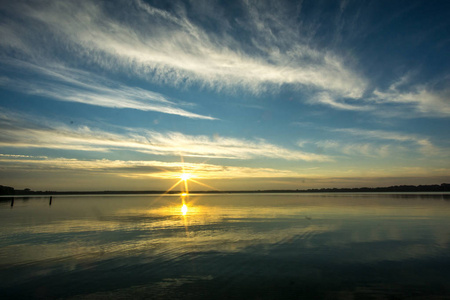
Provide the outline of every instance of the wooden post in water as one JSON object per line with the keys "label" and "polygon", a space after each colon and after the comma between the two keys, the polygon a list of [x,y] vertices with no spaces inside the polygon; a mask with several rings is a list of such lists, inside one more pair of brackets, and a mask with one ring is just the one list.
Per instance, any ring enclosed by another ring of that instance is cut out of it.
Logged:
{"label": "wooden post in water", "polygon": [[11,209],[14,205],[14,197],[11,197]]}
{"label": "wooden post in water", "polygon": [[52,204],[52,196],[50,196],[49,202],[49,206],[53,205]]}

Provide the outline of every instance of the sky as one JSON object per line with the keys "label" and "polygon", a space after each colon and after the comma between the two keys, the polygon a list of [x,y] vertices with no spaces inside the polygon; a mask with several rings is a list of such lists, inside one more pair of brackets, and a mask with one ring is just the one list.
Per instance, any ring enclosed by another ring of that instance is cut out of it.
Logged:
{"label": "sky", "polygon": [[450,180],[450,1],[427,1],[315,1],[151,1],[141,0],[119,1],[82,0],[72,1],[19,1],[0,1],[0,184],[20,189],[47,190],[166,190],[178,181],[182,172],[191,174],[190,190],[302,189],[332,187],[369,187],[405,184],[439,184]]}

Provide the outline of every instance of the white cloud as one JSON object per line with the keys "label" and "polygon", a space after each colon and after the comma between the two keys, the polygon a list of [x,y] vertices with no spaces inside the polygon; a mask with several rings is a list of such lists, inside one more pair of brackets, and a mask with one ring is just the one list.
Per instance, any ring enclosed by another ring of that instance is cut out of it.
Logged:
{"label": "white cloud", "polygon": [[449,168],[445,166],[439,167],[404,167],[398,166],[380,167],[362,170],[356,169],[347,169],[343,171],[341,168],[302,170],[302,172],[270,168],[262,168],[220,165],[208,163],[191,163],[175,161],[139,160],[80,159],[66,158],[54,158],[37,156],[21,157],[0,156],[0,163],[3,169],[8,171],[23,170],[30,172],[34,171],[58,174],[59,172],[76,171],[80,173],[95,173],[101,176],[112,175],[121,177],[140,178],[152,177],[162,179],[178,180],[183,169],[192,174],[194,180],[228,179],[239,178],[245,179],[258,178],[266,178],[270,179],[283,178],[291,180],[295,183],[302,179],[315,180],[325,180],[342,183],[347,180],[353,182],[360,180],[365,181],[371,181],[376,187],[376,178],[391,178],[401,176],[407,177],[422,176],[428,177],[437,176],[448,176]]}
{"label": "white cloud", "polygon": [[[81,103],[98,106],[114,108],[122,108],[135,109],[145,111],[153,111],[181,116],[189,118],[214,120],[215,118],[194,113],[188,111],[179,107],[176,103],[167,99],[164,95],[139,88],[126,86],[94,75],[90,73],[54,64],[50,66],[43,64],[37,65],[16,60],[11,60],[3,59],[2,62],[20,70],[37,73],[37,78],[29,79],[8,78],[4,77],[0,78],[0,85],[10,89],[30,94],[48,97],[58,100]],[[46,80],[42,80],[44,76]]]}
{"label": "white cloud", "polygon": [[[409,79],[405,76],[386,90],[376,89],[368,96],[370,81],[353,68],[349,60],[357,60],[349,55],[346,60],[329,49],[321,48],[314,44],[314,29],[303,23],[291,20],[287,6],[283,4],[245,1],[241,4],[245,11],[243,16],[231,20],[223,17],[213,9],[203,11],[196,8],[207,5],[192,5],[189,12],[183,3],[174,4],[171,10],[163,10],[139,0],[128,2],[115,2],[115,9],[111,9],[107,2],[84,0],[80,1],[50,1],[37,3],[21,1],[16,1],[4,7],[9,16],[0,26],[0,33],[4,38],[0,42],[3,52],[8,53],[13,49],[21,59],[32,61],[67,61],[67,65],[82,63],[109,71],[131,74],[154,82],[175,86],[186,86],[193,85],[232,92],[237,88],[243,88],[256,94],[287,85],[311,95],[306,103],[326,105],[339,110],[366,111],[387,116],[407,115],[399,109],[383,110],[386,104],[399,104],[409,112],[413,110],[427,116],[450,116],[449,90],[437,92],[426,86],[407,89],[400,89]],[[181,115],[192,118],[211,118],[186,111],[172,103],[158,104],[149,94],[150,103],[143,104],[140,98],[121,89],[129,99],[120,101],[113,97],[88,94],[78,89],[62,89],[69,97],[58,94],[58,86],[52,86],[56,93],[45,90],[47,96],[67,101],[74,101],[111,107],[130,107]],[[215,24],[214,30],[200,24],[201,19],[207,19]],[[43,90],[30,87],[27,91],[44,94]],[[196,15],[195,21],[190,15]]]}
{"label": "white cloud", "polygon": [[287,149],[270,143],[262,139],[249,140],[225,137],[210,137],[202,135],[193,136],[177,132],[160,132],[145,130],[130,130],[122,134],[112,133],[90,128],[86,126],[74,128],[59,124],[47,124],[47,128],[30,124],[25,124],[19,119],[12,117],[4,117],[0,119],[4,128],[0,140],[0,146],[7,147],[44,148],[91,151],[110,151],[118,149],[136,151],[157,155],[175,155],[238,159],[249,159],[261,157],[291,160],[316,161],[331,161],[330,157],[322,155]]}
{"label": "white cloud", "polygon": [[259,168],[228,166],[202,163],[189,163],[173,162],[151,161],[130,161],[101,159],[95,160],[85,160],[62,158],[30,157],[18,157],[0,156],[0,162],[4,168],[9,170],[18,169],[26,169],[29,171],[40,171],[44,170],[47,172],[67,171],[96,172],[106,173],[124,177],[134,177],[138,178],[147,177],[153,177],[165,179],[174,179],[178,180],[182,170],[192,173],[193,179],[214,179],[237,178],[254,178],[295,177],[300,175],[295,172],[287,170],[281,170],[270,168]]}
{"label": "white cloud", "polygon": [[239,139],[226,137],[215,137],[211,138],[207,136],[194,136],[186,135],[176,132],[163,133],[151,132],[147,132],[148,138],[153,143],[160,145],[168,145],[173,151],[187,155],[200,155],[246,159],[257,157],[279,158],[289,160],[320,161],[330,161],[331,159],[327,156],[286,149],[269,143],[262,139],[252,140]]}
{"label": "white cloud", "polygon": [[357,104],[359,105],[350,104],[343,101],[337,101],[330,93],[324,92],[322,92],[317,94],[308,101],[312,103],[324,104],[332,107],[336,109],[343,110],[364,111],[373,110],[372,106]]}
{"label": "white cloud", "polygon": [[21,159],[28,158],[38,158],[42,159],[49,158],[46,156],[35,156],[25,155],[9,154],[1,154],[0,152],[0,158],[23,158]]}
{"label": "white cloud", "polygon": [[428,155],[433,155],[441,153],[441,150],[437,147],[427,138],[412,134],[407,134],[403,133],[386,131],[380,130],[371,130],[351,128],[339,128],[335,129],[331,129],[332,131],[345,133],[360,137],[366,139],[388,140],[395,141],[403,143],[411,143],[416,146],[419,147],[423,154]]}
{"label": "white cloud", "polygon": [[423,115],[438,117],[446,117],[450,116],[450,90],[444,90],[440,92],[436,92],[432,91],[424,85],[411,87],[405,91],[405,86],[409,80],[409,76],[404,76],[394,83],[385,91],[381,91],[377,89],[373,92],[374,96],[372,100],[378,103],[392,103],[403,104],[412,106],[415,110]]}
{"label": "white cloud", "polygon": [[372,143],[347,143],[330,140],[320,141],[315,143],[317,146],[335,151],[351,156],[358,155],[370,157],[386,157],[392,150],[392,146],[388,145],[376,145]]}
{"label": "white cloud", "polygon": [[[253,44],[249,45],[255,52],[248,51],[239,39],[224,31],[219,34],[210,32],[191,22],[180,4],[175,12],[164,11],[149,5],[140,0],[136,0],[133,4],[122,3],[123,9],[119,18],[107,10],[102,3],[90,1],[58,2],[48,2],[38,5],[22,3],[12,7],[28,22],[37,24],[41,33],[45,27],[50,43],[57,43],[58,47],[63,47],[73,55],[84,57],[90,62],[111,70],[118,68],[155,80],[173,84],[188,84],[193,82],[219,89],[225,87],[242,86],[257,93],[264,89],[266,84],[280,85],[289,84],[310,87],[342,96],[356,98],[361,96],[366,86],[365,80],[346,66],[340,58],[329,52],[316,50],[306,44],[297,31],[288,25],[283,26],[282,15],[277,15],[275,10],[270,12],[271,17],[263,16],[268,12],[258,11],[248,6],[250,19],[241,27],[251,31]],[[17,47],[27,52],[34,47],[41,48],[33,52],[50,52],[51,45],[42,45],[42,41],[32,35],[37,33],[27,24],[9,22],[3,25],[3,30],[14,33],[18,42],[8,43],[9,47]],[[271,39],[265,36],[275,25],[281,34]],[[257,39],[264,39],[268,44],[258,48]],[[29,34],[24,36],[23,26],[28,26]]]}

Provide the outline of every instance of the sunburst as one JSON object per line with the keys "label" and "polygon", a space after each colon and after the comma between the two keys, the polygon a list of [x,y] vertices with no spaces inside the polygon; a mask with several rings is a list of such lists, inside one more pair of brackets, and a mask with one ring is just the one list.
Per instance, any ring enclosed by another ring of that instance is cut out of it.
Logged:
{"label": "sunburst", "polygon": [[189,194],[189,182],[193,182],[197,184],[208,188],[214,190],[219,191],[219,190],[213,187],[194,179],[194,178],[198,177],[196,175],[192,173],[192,169],[191,171],[190,169],[188,173],[185,169],[185,165],[183,157],[181,155],[181,173],[175,178],[179,178],[179,180],[170,187],[164,194],[166,194],[170,192],[179,185],[181,188],[181,195],[184,196],[188,196]]}
{"label": "sunburst", "polygon": [[180,186],[181,209],[180,210],[185,222],[186,231],[187,233],[187,226],[186,219],[189,208],[189,182],[193,182],[197,184],[208,188],[214,190],[218,191],[219,190],[199,181],[194,179],[198,176],[192,173],[193,169],[189,169],[188,172],[185,169],[185,165],[184,160],[182,156],[180,156],[181,160],[181,172],[174,178],[178,178],[178,181],[175,183],[161,195],[161,197],[169,193],[174,189],[179,186]]}

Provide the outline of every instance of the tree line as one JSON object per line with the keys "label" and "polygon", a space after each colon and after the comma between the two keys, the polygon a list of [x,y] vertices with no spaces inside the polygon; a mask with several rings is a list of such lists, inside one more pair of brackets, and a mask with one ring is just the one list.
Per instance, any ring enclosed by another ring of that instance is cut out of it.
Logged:
{"label": "tree line", "polygon": [[[190,193],[331,193],[374,192],[450,192],[450,183],[441,183],[443,184],[427,185],[400,185],[384,187],[371,187],[349,188],[331,188],[309,189],[283,190],[266,190],[236,191],[193,191]],[[51,195],[74,194],[161,194],[166,192],[164,191],[65,191],[33,191],[30,189],[15,189],[12,187],[0,185],[0,195]],[[175,194],[180,193],[175,191],[171,191],[170,194]]]}

